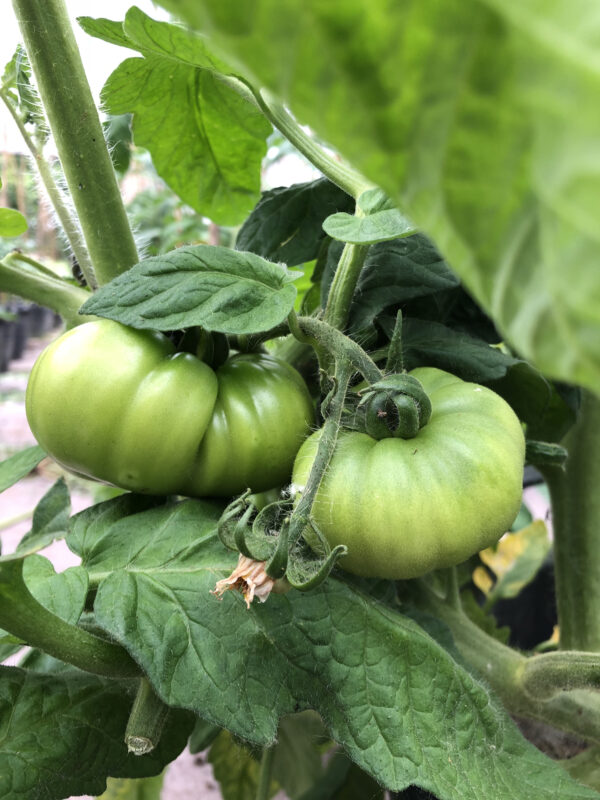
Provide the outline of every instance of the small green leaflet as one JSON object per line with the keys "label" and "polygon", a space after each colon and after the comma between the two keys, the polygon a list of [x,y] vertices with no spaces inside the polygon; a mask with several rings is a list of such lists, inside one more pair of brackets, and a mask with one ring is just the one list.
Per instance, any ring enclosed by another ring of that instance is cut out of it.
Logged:
{"label": "small green leaflet", "polygon": [[337,213],[327,218],[323,224],[323,228],[328,235],[335,239],[349,243],[366,245],[406,237],[417,232],[416,226],[396,209],[384,209],[365,217],[351,215],[344,212]]}
{"label": "small green leaflet", "polygon": [[40,446],[36,445],[17,453],[0,463],[0,493],[16,483],[31,472],[47,455]]}
{"label": "small green leaflet", "polygon": [[5,237],[13,237],[21,235],[27,230],[28,226],[26,219],[19,211],[9,208],[0,208],[0,236]]}
{"label": "small green leaflet", "polygon": [[229,334],[248,334],[266,331],[282,322],[293,308],[297,290],[291,283],[299,274],[255,255],[212,246],[189,246],[142,261],[98,291],[82,307],[81,311],[116,320],[132,327],[165,331],[182,329],[191,326],[201,326],[209,330]]}
{"label": "small green leaflet", "polygon": [[18,544],[17,553],[30,553],[42,549],[58,538],[63,538],[66,534],[70,512],[70,499],[69,492],[62,476],[44,496],[39,502],[34,511],[32,528]]}

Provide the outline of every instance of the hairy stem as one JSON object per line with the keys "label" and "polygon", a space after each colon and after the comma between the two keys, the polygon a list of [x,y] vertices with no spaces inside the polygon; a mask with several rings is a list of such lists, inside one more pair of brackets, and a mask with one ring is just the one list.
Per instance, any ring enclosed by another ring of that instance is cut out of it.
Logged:
{"label": "hairy stem", "polygon": [[375,186],[351,166],[327,153],[317,142],[308,135],[278,99],[267,90],[263,89],[255,95],[259,106],[267,118],[306,158],[330,180],[356,199],[366,190]]}
{"label": "hairy stem", "polygon": [[[361,270],[364,264],[368,246],[345,243],[330,289],[324,314],[324,320],[342,331],[347,325],[351,303]],[[361,212],[357,206],[357,215]]]}
{"label": "hairy stem", "polygon": [[326,322],[310,317],[298,317],[297,322],[303,334],[315,340],[321,348],[327,351],[337,361],[346,360],[354,369],[362,374],[370,384],[382,379],[382,373],[375,363],[359,345],[340,331]]}
{"label": "hairy stem", "polygon": [[88,292],[62,280],[31,259],[18,253],[11,253],[0,262],[0,290],[14,294],[36,303],[48,307],[62,316],[68,328],[96,318],[79,314],[78,311],[81,306],[90,296]]}
{"label": "hairy stem", "polygon": [[600,493],[597,489],[600,485],[600,399],[584,391],[580,418],[563,443],[569,452],[565,470],[558,467],[541,467],[550,489],[553,518],[556,586],[561,649],[600,652]]}
{"label": "hairy stem", "polygon": [[577,689],[600,689],[600,654],[572,651],[561,651],[561,652],[541,654],[527,660],[522,671],[522,680],[525,690],[535,698],[549,698],[561,692]]}
{"label": "hairy stem", "polygon": [[61,224],[66,237],[85,278],[89,286],[93,289],[95,278],[91,261],[77,220],[72,217],[68,209],[61,191],[55,181],[49,164],[43,157],[42,149],[36,145],[19,116],[13,104],[5,91],[0,91],[0,95],[16,124],[26,145],[31,153],[48,196]]}
{"label": "hairy stem", "polygon": [[273,762],[275,748],[272,746],[263,749],[260,765],[259,776],[256,796],[256,800],[268,800],[270,794],[270,790]]}
{"label": "hairy stem", "polygon": [[0,563],[0,626],[27,644],[40,649],[52,656],[88,672],[111,677],[131,677],[140,674],[139,668],[124,649],[66,622],[46,609],[30,593],[23,579],[23,557],[7,558]]}
{"label": "hairy stem", "polygon": [[168,706],[157,696],[148,680],[142,677],[139,684],[138,691],[129,718],[125,734],[125,742],[129,751],[138,756],[151,752],[159,743],[162,731],[170,710]]}
{"label": "hairy stem", "polygon": [[138,261],[138,255],[100,123],[70,23],[64,0],[12,0],[29,58],[57,147],[66,180],[70,190],[94,269],[97,283],[103,285]]}
{"label": "hairy stem", "polygon": [[565,685],[565,690],[545,701],[531,695],[527,689],[528,683],[523,679],[526,669],[534,670],[533,663],[542,656],[535,656],[530,659],[488,635],[476,625],[462,612],[436,597],[431,591],[425,590],[422,597],[423,605],[450,627],[456,645],[462,656],[479,673],[498,695],[509,712],[519,716],[536,719],[600,745],[600,693],[580,690],[568,691],[569,687]]}
{"label": "hairy stem", "polygon": [[321,429],[321,433],[317,450],[308,479],[300,500],[293,513],[290,522],[289,543],[293,545],[309,523],[311,510],[323,476],[333,456],[337,440],[344,403],[349,381],[353,370],[347,361],[342,360],[337,363],[334,389],[325,401],[328,407],[325,421]]}

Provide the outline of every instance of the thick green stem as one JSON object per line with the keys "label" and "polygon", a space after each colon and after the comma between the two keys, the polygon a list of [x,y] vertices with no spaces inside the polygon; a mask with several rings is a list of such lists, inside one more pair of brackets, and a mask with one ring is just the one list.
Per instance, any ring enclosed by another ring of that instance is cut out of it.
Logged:
{"label": "thick green stem", "polygon": [[[344,247],[330,288],[323,320],[342,331],[347,325],[352,298],[354,294],[360,273],[364,264],[368,246],[347,243]],[[357,215],[359,210],[357,206]]]}
{"label": "thick green stem", "polygon": [[13,0],[13,4],[64,171],[99,285],[104,284],[136,263],[139,259],[96,108],[88,84],[65,5],[63,0]]}
{"label": "thick green stem", "polygon": [[129,751],[138,756],[151,752],[159,743],[163,728],[170,710],[156,694],[146,678],[141,678],[138,690],[127,725],[125,736],[125,742]]}
{"label": "thick green stem", "polygon": [[11,253],[0,262],[0,290],[17,295],[40,305],[46,306],[61,315],[68,328],[96,318],[78,314],[79,307],[90,297],[88,292],[64,281],[50,274],[48,270],[38,268],[33,266],[33,260],[18,253]]}
{"label": "thick green stem", "polygon": [[561,649],[600,652],[600,490],[600,399],[588,392],[584,392],[580,418],[563,443],[568,450],[569,456],[564,470],[557,467],[542,468],[550,490],[553,518],[556,586]]}
{"label": "thick green stem", "polygon": [[23,579],[23,558],[6,558],[0,562],[0,626],[29,645],[36,647],[54,657],[88,672],[111,677],[131,677],[140,674],[140,669],[124,649],[66,622],[49,611],[32,596]]}
{"label": "thick green stem", "polygon": [[42,149],[35,144],[18,114],[6,91],[1,91],[0,96],[11,114],[17,126],[26,145],[35,161],[40,176],[53,207],[59,219],[66,237],[71,247],[88,285],[93,288],[95,279],[91,262],[79,225],[69,212],[62,193],[55,181],[49,164],[43,157]]}
{"label": "thick green stem", "polygon": [[596,654],[573,651],[540,654],[528,659],[523,669],[522,679],[525,690],[535,698],[549,698],[561,692],[577,689],[600,689],[600,656]]}
{"label": "thick green stem", "polygon": [[264,88],[255,96],[262,111],[272,124],[318,169],[330,180],[350,195],[356,199],[365,191],[375,186],[351,166],[329,154],[316,142],[311,138],[288,112],[282,103]]}
{"label": "thick green stem", "polygon": [[256,795],[256,800],[267,800],[270,796],[270,789],[274,754],[275,750],[274,746],[263,748],[260,766],[259,777]]}
{"label": "thick green stem", "polygon": [[[423,593],[423,605],[450,627],[454,641],[463,658],[479,673],[498,695],[509,712],[519,716],[537,719],[557,728],[568,731],[590,742],[600,744],[600,693],[588,691],[565,691],[544,702],[527,692],[523,676],[530,659],[488,635],[476,625],[462,612],[436,597],[430,590]],[[531,662],[541,656],[533,656]]]}

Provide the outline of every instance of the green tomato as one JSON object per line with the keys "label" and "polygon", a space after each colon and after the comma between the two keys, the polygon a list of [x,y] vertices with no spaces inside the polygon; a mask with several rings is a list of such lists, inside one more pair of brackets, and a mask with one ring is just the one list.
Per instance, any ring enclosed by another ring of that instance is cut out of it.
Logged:
{"label": "green tomato", "polygon": [[[518,419],[506,401],[490,390],[434,368],[419,368],[410,373],[421,382],[432,403],[432,414],[427,424],[411,439],[386,438],[378,440],[359,432],[341,431],[332,460],[321,483],[312,510],[312,517],[331,545],[347,544],[349,554],[339,561],[341,567],[357,575],[395,579],[415,578],[433,569],[455,565],[484,548],[492,545],[511,527],[521,504],[525,437]],[[314,460],[320,436],[318,431],[305,441],[296,458],[292,480],[296,492],[302,492]]]}
{"label": "green tomato", "polygon": [[296,453],[314,420],[313,406],[303,379],[290,365],[264,354],[235,355],[215,371],[189,353],[175,353],[172,343],[162,334],[131,329],[109,320],[98,320],[76,327],[58,338],[41,354],[33,368],[27,388],[26,407],[30,427],[41,446],[60,464],[72,472],[137,492],[197,496],[229,496],[250,488],[257,493],[288,481]]}

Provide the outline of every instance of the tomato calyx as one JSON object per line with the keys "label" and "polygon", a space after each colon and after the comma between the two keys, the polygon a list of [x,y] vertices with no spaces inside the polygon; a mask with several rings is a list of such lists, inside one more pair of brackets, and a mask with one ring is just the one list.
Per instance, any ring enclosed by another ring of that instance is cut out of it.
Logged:
{"label": "tomato calyx", "polygon": [[431,402],[419,380],[406,373],[388,375],[359,392],[361,399],[358,407],[365,410],[364,425],[365,431],[375,439],[392,438],[410,439],[415,437],[421,428],[425,426],[431,417],[432,409]]}
{"label": "tomato calyx", "polygon": [[264,603],[271,591],[280,592],[284,588],[294,588],[305,591],[316,587],[328,577],[338,559],[348,551],[343,544],[332,549],[324,536],[311,520],[295,518],[292,500],[284,499],[271,503],[257,512],[253,495],[248,491],[232,501],[222,514],[217,528],[220,539],[228,549],[237,550],[240,554],[237,567],[228,578],[218,582],[213,593],[219,596],[228,589],[240,590],[249,606],[255,596]]}

